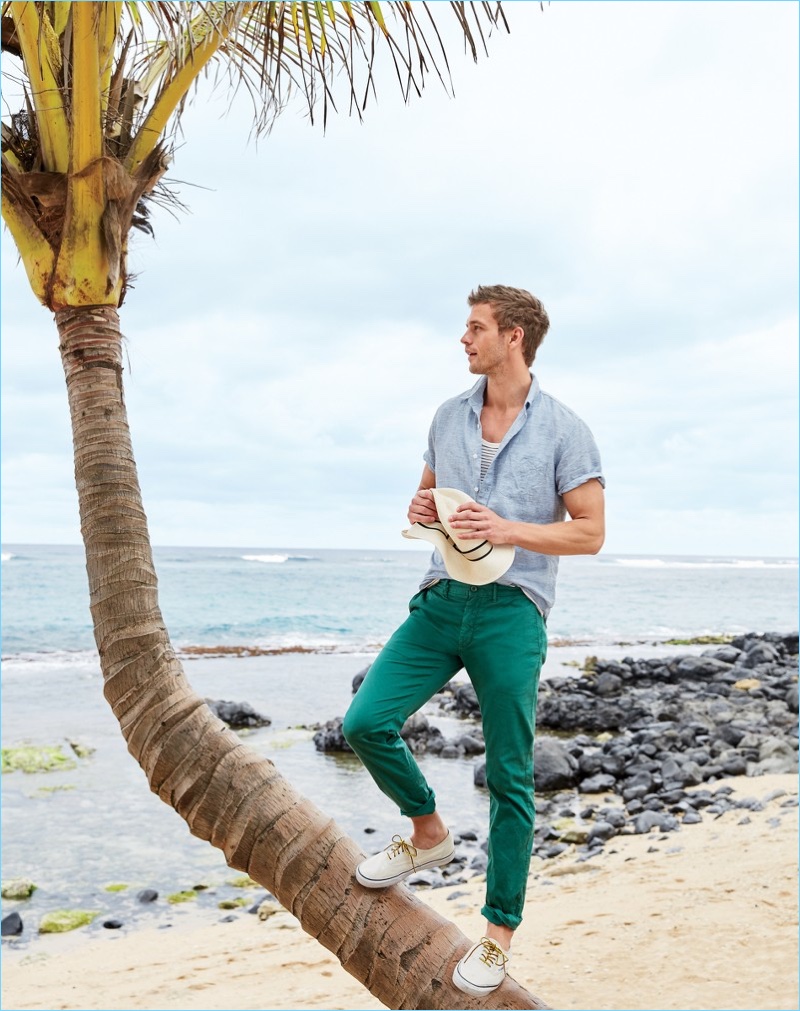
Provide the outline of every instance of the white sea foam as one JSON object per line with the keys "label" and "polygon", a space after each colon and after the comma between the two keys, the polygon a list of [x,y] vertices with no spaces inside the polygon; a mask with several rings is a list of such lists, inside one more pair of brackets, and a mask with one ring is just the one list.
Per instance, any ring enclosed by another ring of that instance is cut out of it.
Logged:
{"label": "white sea foam", "polygon": [[740,569],[744,570],[759,569],[790,569],[798,567],[798,559],[747,559],[743,558],[695,559],[632,558],[631,558],[611,558],[604,560],[612,564],[624,567],[646,569]]}
{"label": "white sea foam", "polygon": [[2,552],[0,559],[3,562],[7,562],[17,556],[13,553],[9,552]]}
{"label": "white sea foam", "polygon": [[282,564],[288,561],[293,562],[301,562],[318,560],[315,556],[302,554],[289,554],[254,554],[241,556],[242,560],[262,563],[267,564]]}
{"label": "white sea foam", "polygon": [[66,667],[77,667],[90,668],[99,672],[100,667],[98,655],[95,650],[44,650],[40,651],[25,650],[17,652],[9,653],[2,655],[3,672],[5,676],[15,670],[28,671],[32,665],[43,672],[60,670]]}

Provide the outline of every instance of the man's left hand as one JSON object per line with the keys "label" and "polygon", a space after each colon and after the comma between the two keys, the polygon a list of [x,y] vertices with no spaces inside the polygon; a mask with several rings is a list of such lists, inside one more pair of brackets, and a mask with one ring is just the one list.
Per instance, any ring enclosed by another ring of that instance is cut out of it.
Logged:
{"label": "man's left hand", "polygon": [[475,502],[470,502],[458,506],[455,513],[449,517],[449,523],[456,530],[460,531],[458,535],[459,539],[476,539],[487,540],[493,544],[501,544],[512,543],[511,537],[513,524],[509,521],[500,517],[488,507]]}

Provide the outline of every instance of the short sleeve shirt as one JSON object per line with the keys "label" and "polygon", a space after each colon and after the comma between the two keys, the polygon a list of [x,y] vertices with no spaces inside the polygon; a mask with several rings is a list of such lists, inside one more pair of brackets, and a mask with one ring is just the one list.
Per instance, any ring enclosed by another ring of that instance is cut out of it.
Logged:
{"label": "short sleeve shirt", "polygon": [[[436,486],[460,489],[507,520],[548,525],[566,519],[563,495],[594,478],[605,486],[598,449],[589,427],[570,409],[542,390],[533,375],[527,401],[505,436],[485,475],[481,480],[481,416],[487,379],[483,375],[473,388],[443,403],[434,415],[424,459],[436,478]],[[497,583],[521,588],[546,618],[554,602],[559,558],[516,547],[513,564]],[[438,551],[434,552],[422,586],[437,580],[450,578]]]}

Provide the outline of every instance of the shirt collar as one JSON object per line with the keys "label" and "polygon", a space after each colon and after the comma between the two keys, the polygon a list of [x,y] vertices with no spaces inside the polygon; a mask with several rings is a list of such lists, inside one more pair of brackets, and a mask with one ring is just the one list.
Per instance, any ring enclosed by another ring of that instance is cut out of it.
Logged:
{"label": "shirt collar", "polygon": [[[480,377],[473,387],[462,394],[461,399],[468,402],[473,409],[479,414],[483,406],[484,400],[484,394],[487,382],[487,378],[485,375]],[[540,394],[540,385],[535,375],[531,372],[531,384],[525,405],[528,410],[532,404]]]}

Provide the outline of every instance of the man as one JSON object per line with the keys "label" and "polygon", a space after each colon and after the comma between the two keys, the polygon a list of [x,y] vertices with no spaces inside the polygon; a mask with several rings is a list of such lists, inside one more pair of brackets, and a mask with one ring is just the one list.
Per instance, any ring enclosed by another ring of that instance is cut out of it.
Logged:
{"label": "man", "polygon": [[[471,373],[481,377],[472,389],[442,404],[433,419],[421,482],[407,513],[411,524],[445,524],[460,540],[512,546],[514,560],[502,576],[482,586],[451,579],[441,554],[435,551],[420,590],[409,603],[410,614],[373,663],[344,720],[344,735],[380,787],[412,822],[413,832],[360,864],[355,877],[365,887],[380,888],[399,882],[419,869],[445,865],[455,856],[452,836],[436,809],[434,794],[400,735],[402,724],[464,666],[480,702],[486,749],[486,772],[490,811],[484,935],[458,963],[452,980],[459,989],[473,995],[487,994],[502,982],[514,932],[521,921],[534,832],[533,746],[539,673],[546,654],[545,620],[554,600],[559,555],[598,553],[604,540],[604,484],[598,451],[589,429],[572,411],[542,391],[529,368],[550,324],[542,303],[522,288],[480,285],[467,299],[471,309],[462,339]],[[438,516],[433,490],[447,488],[470,496],[448,516]]]}

